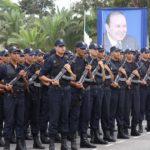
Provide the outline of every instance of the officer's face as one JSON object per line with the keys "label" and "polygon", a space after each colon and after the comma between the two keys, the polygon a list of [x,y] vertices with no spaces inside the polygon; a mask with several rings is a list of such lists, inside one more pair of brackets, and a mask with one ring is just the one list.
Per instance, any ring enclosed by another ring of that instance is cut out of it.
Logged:
{"label": "officer's face", "polygon": [[128,52],[125,56],[127,60],[132,61],[134,57],[133,53],[132,52]]}
{"label": "officer's face", "polygon": [[63,55],[65,53],[66,47],[63,45],[59,45],[61,46],[56,46],[55,49],[56,49],[56,53],[61,54],[59,55]]}
{"label": "officer's face", "polygon": [[77,48],[76,51],[78,56],[83,57],[85,56],[86,50],[86,49]]}
{"label": "officer's face", "polygon": [[11,52],[10,56],[12,60],[17,62],[19,59],[19,54],[16,52],[12,53]]}
{"label": "officer's face", "polygon": [[104,51],[99,51],[98,54],[98,58],[103,58],[105,53]]}
{"label": "officer's face", "polygon": [[98,56],[98,49],[90,49],[90,52],[91,56],[96,57]]}
{"label": "officer's face", "polygon": [[142,58],[147,59],[149,58],[149,53],[143,53],[141,54]]}
{"label": "officer's face", "polygon": [[127,27],[126,20],[124,16],[120,14],[115,14],[111,16],[110,19],[110,23],[105,25],[106,29],[106,30],[109,35],[112,39],[116,41],[120,41],[123,40],[126,35],[127,31]]}
{"label": "officer's face", "polygon": [[121,56],[120,55],[120,51],[114,51],[114,53],[113,51],[111,55],[114,59],[119,60]]}

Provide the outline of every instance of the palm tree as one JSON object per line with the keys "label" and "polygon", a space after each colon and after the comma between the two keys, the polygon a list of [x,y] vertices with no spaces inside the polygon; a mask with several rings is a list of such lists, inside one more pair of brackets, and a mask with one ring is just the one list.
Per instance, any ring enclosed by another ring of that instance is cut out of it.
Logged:
{"label": "palm tree", "polygon": [[27,29],[21,28],[19,32],[20,33],[13,33],[12,37],[8,39],[8,44],[15,44],[19,45],[20,48],[24,48],[29,47],[34,48],[32,49],[40,48],[44,50],[45,46],[44,47],[45,43],[45,40],[46,38],[44,34],[39,31],[38,27],[33,27],[35,28]]}

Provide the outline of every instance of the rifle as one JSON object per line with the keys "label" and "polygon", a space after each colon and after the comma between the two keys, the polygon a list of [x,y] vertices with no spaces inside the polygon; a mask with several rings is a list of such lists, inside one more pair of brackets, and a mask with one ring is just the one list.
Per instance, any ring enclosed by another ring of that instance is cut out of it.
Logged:
{"label": "rifle", "polygon": [[[118,83],[120,79],[121,73],[119,71],[114,81],[116,83]],[[124,66],[126,62],[125,60],[122,65],[119,67],[124,67]],[[118,87],[120,87],[119,84]]]}
{"label": "rifle", "polygon": [[150,64],[149,67],[143,79],[143,80],[147,81],[150,74]]}
{"label": "rifle", "polygon": [[[60,80],[67,71],[67,70],[63,67],[61,70],[54,79],[55,80]],[[70,65],[75,61],[76,57],[75,55],[73,59],[72,56],[68,62],[69,66]],[[71,72],[72,77],[73,75],[73,73]]]}
{"label": "rifle", "polygon": [[31,84],[33,83],[35,79],[37,79],[38,76],[35,72],[30,78],[30,79],[28,80],[30,85]]}
{"label": "rifle", "polygon": [[[11,80],[8,84],[13,85],[21,78],[19,74],[17,74],[17,76]],[[23,70],[27,73],[31,67],[32,67],[34,63],[31,64],[31,65],[24,69],[26,70]]]}
{"label": "rifle", "polygon": [[[83,84],[82,83],[84,82],[89,71],[86,69],[85,69],[79,81],[79,83]],[[94,59],[92,58],[90,62],[89,61],[88,65],[91,65]]]}

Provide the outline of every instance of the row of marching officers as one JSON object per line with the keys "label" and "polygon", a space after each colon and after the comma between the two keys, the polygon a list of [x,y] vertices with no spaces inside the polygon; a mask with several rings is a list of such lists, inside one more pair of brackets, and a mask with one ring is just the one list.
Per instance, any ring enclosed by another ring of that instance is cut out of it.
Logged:
{"label": "row of marching officers", "polygon": [[[42,143],[49,144],[49,150],[55,150],[55,142],[61,140],[61,150],[68,150],[67,140],[71,140],[71,150],[77,150],[77,135],[80,135],[80,148],[96,148],[95,144],[108,144],[108,142],[116,142],[116,137],[114,133],[116,130],[116,122],[117,124],[117,138],[128,139],[132,136],[139,136],[143,131],[143,127],[142,122],[146,117],[147,123],[146,131],[150,131],[150,102],[149,98],[150,92],[150,61],[150,51],[146,48],[142,48],[140,53],[137,58],[137,52],[131,49],[127,49],[123,52],[118,47],[111,47],[110,54],[106,55],[103,47],[93,43],[90,44],[88,50],[86,44],[82,41],[78,41],[75,46],[75,53],[66,50],[64,39],[57,39],[54,44],[54,48],[47,54],[38,49],[34,51],[28,48],[24,49],[23,53],[15,46],[8,47],[8,51],[2,51],[0,54],[0,102],[0,144],[4,146],[4,150],[10,150],[10,143],[14,142],[14,137],[16,137],[16,150],[25,150],[27,149],[25,140],[33,139],[33,148],[44,149]],[[90,126],[90,136],[88,131]],[[31,136],[29,133],[29,128],[31,131]]]}

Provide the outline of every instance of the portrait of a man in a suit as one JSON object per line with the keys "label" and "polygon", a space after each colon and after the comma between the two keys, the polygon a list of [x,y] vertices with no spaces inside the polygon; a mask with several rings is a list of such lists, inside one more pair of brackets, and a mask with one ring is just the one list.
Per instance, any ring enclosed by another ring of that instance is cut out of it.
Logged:
{"label": "portrait of a man in a suit", "polygon": [[134,37],[128,34],[127,31],[127,23],[125,15],[122,12],[118,11],[113,11],[109,13],[106,19],[105,26],[106,31],[103,36],[103,44],[105,49],[109,52],[111,47],[114,46],[115,46],[123,50],[123,51],[128,48],[130,48],[134,50],[138,50],[139,47],[137,42],[136,37]]}

